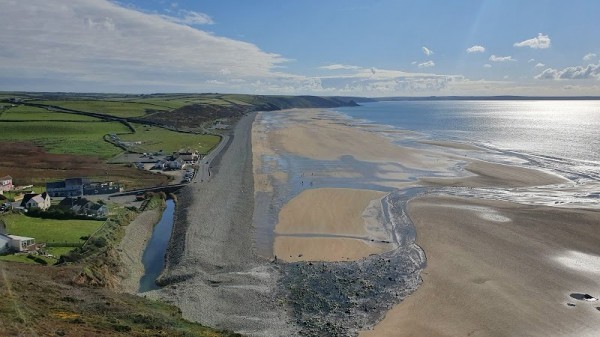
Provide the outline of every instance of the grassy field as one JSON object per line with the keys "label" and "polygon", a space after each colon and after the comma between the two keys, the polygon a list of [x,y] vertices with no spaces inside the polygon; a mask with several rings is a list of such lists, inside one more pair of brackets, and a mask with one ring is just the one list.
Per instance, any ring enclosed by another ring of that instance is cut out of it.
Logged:
{"label": "grassy field", "polygon": [[57,112],[51,111],[41,108],[25,106],[21,105],[4,110],[0,116],[0,121],[5,120],[41,120],[48,121],[57,120],[80,121],[99,121],[98,119],[88,116]]}
{"label": "grassy field", "polygon": [[133,134],[120,135],[121,140],[131,142],[141,141],[142,145],[139,146],[142,152],[153,152],[161,150],[167,153],[179,150],[183,148],[188,148],[196,150],[203,154],[205,154],[218,144],[220,138],[212,135],[200,135],[176,132],[162,128],[139,125],[135,125],[137,133]]}
{"label": "grassy field", "polygon": [[113,145],[103,141],[103,135],[111,133],[126,133],[131,131],[121,123],[115,122],[59,122],[55,121],[41,122],[4,122],[0,121],[0,141],[28,141],[43,147],[50,153],[83,155],[96,156],[103,158],[108,158],[121,152],[121,150]]}
{"label": "grassy field", "polygon": [[208,328],[182,319],[180,311],[174,306],[133,295],[119,293],[104,288],[79,286],[73,283],[73,279],[78,275],[81,269],[80,265],[50,266],[5,262],[0,262],[0,299],[1,336],[64,336],[117,337],[129,336],[146,337],[166,336],[175,337],[231,337],[239,335]]}
{"label": "grassy field", "polygon": [[160,110],[164,111],[172,109],[160,105],[142,102],[115,101],[109,100],[58,100],[56,101],[35,101],[39,104],[45,104],[58,106],[69,109],[91,112],[100,113],[113,116],[130,118],[131,117],[141,117],[147,114],[146,110]]}
{"label": "grassy field", "polygon": [[105,221],[87,220],[64,220],[44,219],[29,217],[18,214],[11,214],[4,217],[3,218],[7,226],[7,230],[10,234],[35,238],[37,243],[58,243],[65,242],[74,243],[81,242],[80,237],[90,235],[102,225]]}

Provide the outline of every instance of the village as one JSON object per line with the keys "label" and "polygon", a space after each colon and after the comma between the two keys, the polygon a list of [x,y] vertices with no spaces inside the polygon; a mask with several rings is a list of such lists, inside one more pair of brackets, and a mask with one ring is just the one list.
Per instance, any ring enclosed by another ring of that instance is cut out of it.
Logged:
{"label": "village", "polygon": [[[132,209],[142,209],[146,206],[149,191],[159,191],[163,186],[154,186],[133,190],[125,190],[119,182],[111,181],[94,181],[86,177],[76,177],[46,182],[43,186],[25,185],[16,185],[11,176],[0,177],[0,260],[27,262],[35,262],[45,264],[56,262],[60,256],[77,247],[85,244],[110,221],[110,217],[125,207]],[[124,153],[119,162],[144,170],[161,173],[170,177],[169,186],[177,187],[192,182],[197,172],[202,155],[190,149],[182,149],[171,154],[163,154],[162,151],[151,153]]]}

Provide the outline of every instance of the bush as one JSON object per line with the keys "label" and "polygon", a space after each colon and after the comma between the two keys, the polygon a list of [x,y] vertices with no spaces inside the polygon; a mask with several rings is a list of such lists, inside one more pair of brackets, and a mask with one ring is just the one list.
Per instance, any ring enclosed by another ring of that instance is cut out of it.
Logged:
{"label": "bush", "polygon": [[131,331],[131,327],[127,325],[118,324],[114,324],[116,325],[113,325],[113,329],[118,332],[129,332]]}
{"label": "bush", "polygon": [[93,245],[99,248],[103,248],[103,247],[107,246],[108,242],[105,237],[98,237],[93,239]]}
{"label": "bush", "polygon": [[27,257],[27,258],[32,260],[39,264],[46,265],[48,264],[47,261],[39,257],[32,254],[28,254]]}

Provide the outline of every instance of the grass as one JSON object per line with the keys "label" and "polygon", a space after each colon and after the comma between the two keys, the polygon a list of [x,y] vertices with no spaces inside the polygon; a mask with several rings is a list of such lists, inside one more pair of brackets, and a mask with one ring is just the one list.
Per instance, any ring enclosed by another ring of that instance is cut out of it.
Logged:
{"label": "grass", "polygon": [[41,120],[48,121],[57,120],[80,121],[99,121],[98,119],[88,116],[57,112],[35,107],[32,107],[21,105],[4,110],[4,111],[0,116],[0,121],[5,120]]}
{"label": "grass", "polygon": [[219,143],[220,138],[212,135],[201,135],[177,132],[157,127],[153,127],[140,125],[134,125],[137,131],[135,134],[120,135],[121,140],[130,142],[141,141],[142,145],[139,146],[143,152],[155,152],[161,150],[167,153],[177,151],[183,148],[188,148],[196,150],[204,155]]}
{"label": "grass", "polygon": [[65,242],[74,243],[81,242],[80,237],[90,235],[102,225],[104,221],[88,220],[59,220],[35,218],[17,214],[10,214],[3,218],[7,226],[7,230],[10,234],[35,238],[37,243],[47,243],[51,242],[58,243]]}
{"label": "grass", "polygon": [[55,121],[41,122],[4,122],[0,121],[0,141],[29,141],[43,147],[50,153],[84,155],[97,156],[103,158],[108,158],[121,152],[121,150],[110,144],[103,141],[103,135],[111,133],[125,133],[130,131],[127,127],[120,123],[116,122],[59,122]]}
{"label": "grass", "polygon": [[0,262],[0,300],[0,317],[2,321],[0,336],[73,336],[106,337],[129,336],[148,337],[153,336],[196,337],[231,337],[240,335],[209,328],[182,319],[180,311],[174,306],[133,295],[119,293],[103,288],[78,286],[72,281],[82,268],[78,265],[56,266],[45,266],[5,262]]}
{"label": "grass", "polygon": [[142,102],[114,101],[109,100],[59,100],[55,101],[40,101],[35,103],[59,106],[64,108],[88,112],[100,113],[113,116],[129,118],[134,117],[141,117],[147,114],[147,110],[172,110],[166,107]]}

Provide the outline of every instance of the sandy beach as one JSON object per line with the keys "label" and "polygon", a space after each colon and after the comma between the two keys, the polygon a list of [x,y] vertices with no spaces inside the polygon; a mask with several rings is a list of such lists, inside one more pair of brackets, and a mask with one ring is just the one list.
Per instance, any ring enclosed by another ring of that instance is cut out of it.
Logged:
{"label": "sandy beach", "polygon": [[376,209],[385,193],[377,191],[350,189],[331,189],[324,188],[306,190],[283,207],[279,214],[279,221],[275,228],[276,236],[274,246],[274,255],[287,262],[298,261],[333,261],[356,260],[370,255],[384,252],[395,248],[390,242],[390,237],[376,227],[371,229],[368,225],[369,207]]}
{"label": "sandy beach", "polygon": [[360,336],[536,336],[596,336],[600,328],[600,313],[595,307],[599,305],[571,298],[570,293],[600,294],[598,262],[600,258],[600,213],[596,211],[550,208],[462,198],[442,197],[424,197],[409,202],[409,213],[417,229],[417,242],[427,254],[427,267],[422,274],[423,284],[403,302],[391,310],[373,331],[363,332]]}
{"label": "sandy beach", "polygon": [[[226,140],[225,149],[213,163],[211,180],[190,184],[180,192],[172,237],[167,254],[167,268],[158,280],[164,287],[144,295],[177,304],[186,319],[252,336],[515,336],[592,336],[600,327],[598,305],[580,299],[583,294],[600,294],[600,247],[599,211],[528,205],[478,198],[477,190],[531,188],[569,184],[569,180],[551,172],[522,166],[480,160],[481,148],[447,142],[420,143],[418,149],[394,144],[396,137],[411,137],[410,133],[377,132],[375,127],[355,127],[336,115],[316,109],[260,113],[243,117]],[[125,235],[142,247],[151,233],[151,212],[139,217]],[[135,293],[144,266],[133,264],[123,289]],[[121,246],[122,259],[135,260],[134,251]],[[457,191],[469,191],[461,197],[452,194]]]}
{"label": "sandy beach", "polygon": [[[394,245],[368,243],[361,238],[369,235],[368,227],[383,234],[384,217],[372,217],[370,227],[364,215],[371,202],[378,200],[392,188],[415,188],[424,195],[409,202],[405,212],[416,230],[417,243],[427,254],[427,267],[420,273],[424,283],[411,296],[390,301],[393,306],[381,322],[367,323],[360,336],[590,336],[600,328],[600,313],[593,303],[578,300],[570,294],[600,294],[599,274],[600,246],[600,214],[597,210],[571,209],[529,205],[482,199],[472,192],[469,198],[452,196],[454,189],[509,189],[570,184],[569,180],[552,172],[515,164],[499,163],[481,160],[480,155],[485,149],[469,145],[449,142],[426,141],[417,149],[393,144],[391,139],[369,128],[356,127],[333,115],[317,110],[294,110],[283,112],[270,112],[268,119],[257,118],[254,128],[260,131],[260,145],[254,149],[254,173],[260,180],[259,195],[269,203],[275,237],[273,245],[274,254],[284,261],[298,263],[320,261],[337,266],[335,261],[369,261],[373,257],[394,250]],[[403,138],[406,133],[388,134]],[[313,172],[307,179],[303,170]]]}

